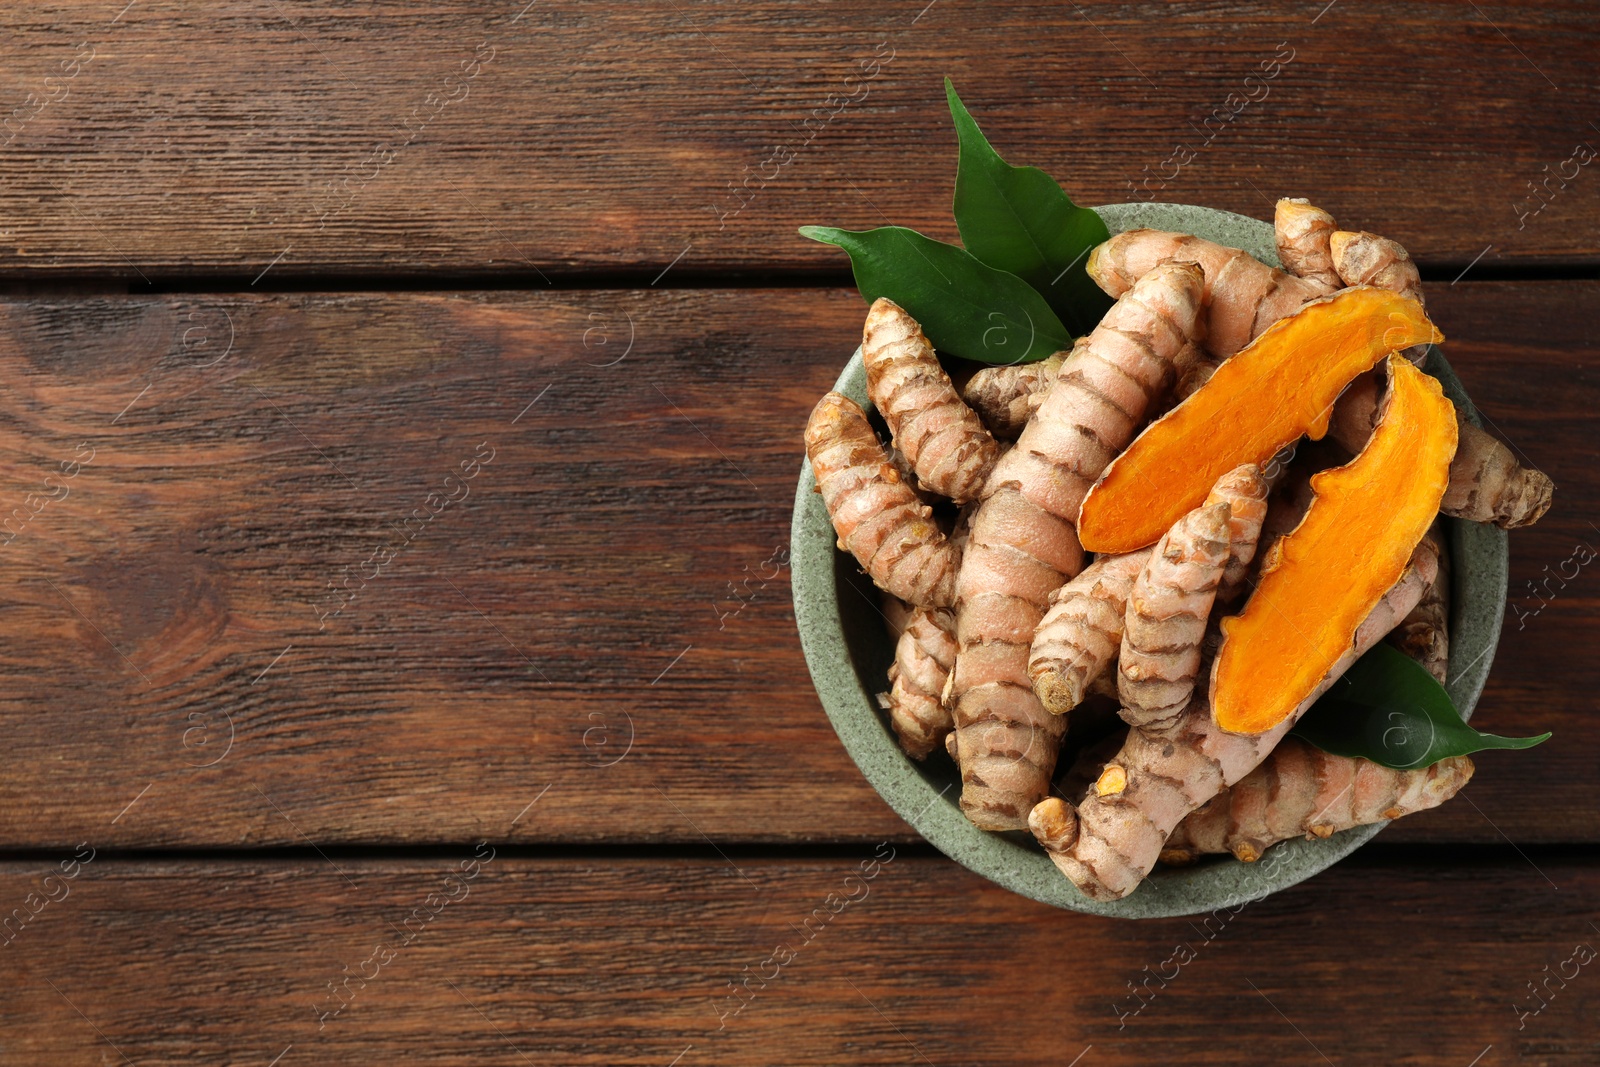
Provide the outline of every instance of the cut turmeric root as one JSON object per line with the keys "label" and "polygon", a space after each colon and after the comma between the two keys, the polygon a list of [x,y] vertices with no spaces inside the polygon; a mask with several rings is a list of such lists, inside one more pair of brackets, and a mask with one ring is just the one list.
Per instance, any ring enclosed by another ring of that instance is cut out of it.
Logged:
{"label": "cut turmeric root", "polygon": [[1250,346],[1221,365],[1206,384],[1171,412],[1150,425],[1105,471],[1083,502],[1077,523],[1084,548],[1094,552],[1125,553],[1153,543],[1185,513],[1199,504],[1221,475],[1244,463],[1262,464],[1304,433],[1319,439],[1326,430],[1333,402],[1350,380],[1379,361],[1387,353],[1420,341],[1443,339],[1416,303],[1384,290],[1364,287],[1344,290],[1314,302],[1269,329]]}
{"label": "cut turmeric root", "polygon": [[1391,385],[1380,422],[1365,450],[1350,464],[1317,474],[1310,480],[1315,497],[1299,527],[1274,545],[1264,562],[1256,589],[1241,615],[1221,620],[1223,639],[1211,679],[1210,699],[1215,722],[1222,730],[1261,734],[1283,721],[1322,680],[1348,649],[1355,631],[1398,578],[1436,515],[1456,445],[1455,411],[1437,381],[1395,355],[1390,358]]}
{"label": "cut turmeric root", "polygon": [[850,551],[880,588],[916,606],[948,607],[952,606],[958,557],[956,551],[917,496],[891,464],[886,451],[858,405],[838,393],[829,393],[815,406],[805,432],[807,454],[842,549]]}
{"label": "cut turmeric root", "polygon": [[1160,851],[1162,864],[1188,864],[1204,854],[1229,853],[1242,862],[1255,862],[1271,845],[1301,835],[1324,838],[1344,829],[1396,818],[1438,806],[1465,787],[1475,769],[1469,756],[1450,757],[1427,767],[1398,770],[1363,759],[1328,754],[1293,736],[1284,738],[1261,765],[1230,788],[1210,800],[1183,819]]}
{"label": "cut turmeric root", "polygon": [[919,484],[960,504],[975,499],[999,456],[998,446],[978,417],[961,399],[917,322],[894,302],[882,297],[871,305],[863,329],[862,354],[870,397],[890,427],[895,445],[911,464]]}

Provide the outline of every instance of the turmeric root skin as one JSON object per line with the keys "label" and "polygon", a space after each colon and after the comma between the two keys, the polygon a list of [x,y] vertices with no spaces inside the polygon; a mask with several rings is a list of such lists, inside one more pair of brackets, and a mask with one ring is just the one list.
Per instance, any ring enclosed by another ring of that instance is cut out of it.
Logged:
{"label": "turmeric root skin", "polygon": [[895,468],[859,406],[837,392],[823,396],[813,411],[805,432],[807,453],[841,548],[851,552],[880,588],[914,605],[946,608],[953,604],[958,553]]}
{"label": "turmeric root skin", "polygon": [[1217,588],[1230,555],[1229,503],[1207,504],[1183,517],[1156,545],[1131,588],[1118,664],[1118,689],[1123,720],[1154,733],[1163,732],[1177,721],[1193,693],[1200,666],[1200,646]]}
{"label": "turmeric root skin", "polygon": [[957,584],[957,659],[947,684],[946,701],[952,712],[963,784],[960,805],[972,823],[985,830],[1020,829],[1032,804],[1046,794],[1066,720],[1046,712],[1034,694],[1027,671],[1028,650],[1051,593],[1082,568],[1082,553],[1071,525],[1034,505],[1016,487],[1008,485],[997,490],[978,508],[963,557]]}
{"label": "turmeric root skin", "polygon": [[1161,863],[1182,865],[1206,854],[1229,853],[1242,862],[1255,862],[1273,844],[1299,836],[1322,837],[1353,827],[1393,819],[1438,806],[1465,787],[1475,769],[1469,757],[1451,757],[1427,767],[1402,770],[1388,768],[1363,759],[1331,755],[1293,736],[1284,738],[1265,761],[1250,774],[1185,817],[1167,841],[1160,854]]}
{"label": "turmeric root skin", "polygon": [[1331,292],[1344,285],[1334,265],[1330,239],[1336,228],[1333,218],[1326,212],[1302,198],[1286,199],[1277,201],[1274,221],[1275,239],[1279,257],[1288,273],[1321,287],[1324,292]]}
{"label": "turmeric root skin", "polygon": [[1509,447],[1472,423],[1462,420],[1459,425],[1461,443],[1450,470],[1450,482],[1440,506],[1443,514],[1479,522],[1489,522],[1506,530],[1534,524],[1548,511],[1553,499],[1554,483],[1549,477],[1537,469],[1522,466]]}
{"label": "turmeric root skin", "polygon": [[867,374],[869,395],[889,426],[895,444],[911,463],[920,485],[961,504],[976,498],[999,456],[998,446],[977,415],[962,400],[918,324],[908,313],[887,298],[880,298],[870,307],[863,330],[862,355]]}
{"label": "turmeric root skin", "polygon": [[1335,231],[1329,239],[1332,264],[1339,279],[1346,285],[1370,285],[1399,293],[1420,303],[1424,303],[1419,272],[1407,251],[1396,242],[1368,232]]}
{"label": "turmeric root skin", "polygon": [[1223,476],[1208,495],[1205,504],[1225,503],[1229,505],[1229,554],[1215,598],[1215,604],[1223,606],[1232,605],[1246,591],[1251,563],[1254,559],[1266,514],[1270,485],[1257,465],[1246,464]]}
{"label": "turmeric root skin", "polygon": [[898,640],[895,661],[889,670],[890,693],[878,695],[880,703],[889,713],[890,721],[903,749],[914,759],[921,760],[942,744],[953,726],[952,716],[942,702],[942,694],[957,652],[953,617],[947,609],[916,609]]}
{"label": "turmeric root skin", "polygon": [[1032,412],[1052,384],[1064,360],[1064,352],[1031,364],[988,366],[975,372],[960,389],[961,399],[975,411],[993,436],[1000,439],[1015,440],[1023,431]]}
{"label": "turmeric root skin", "polygon": [[1121,642],[1128,597],[1135,579],[1149,558],[1148,549],[1126,555],[1101,557],[1052,595],[1049,608],[1038,627],[1031,645],[1028,670],[1036,694],[1047,710],[1056,715],[1065,715],[1081,703],[1092,685],[1116,660]]}
{"label": "turmeric root skin", "polygon": [[1450,579],[1449,555],[1437,522],[1425,537],[1439,557],[1438,574],[1419,602],[1388,637],[1387,641],[1419,663],[1442,685],[1448,680]]}
{"label": "turmeric root skin", "polygon": [[1233,355],[1279,319],[1291,314],[1307,301],[1327,294],[1327,288],[1267,266],[1245,252],[1188,235],[1140,228],[1117,235],[1090,252],[1086,272],[1108,294],[1118,298],[1152,268],[1167,261],[1197,262],[1204,271],[1206,312],[1203,342],[1207,350],[1220,359]]}

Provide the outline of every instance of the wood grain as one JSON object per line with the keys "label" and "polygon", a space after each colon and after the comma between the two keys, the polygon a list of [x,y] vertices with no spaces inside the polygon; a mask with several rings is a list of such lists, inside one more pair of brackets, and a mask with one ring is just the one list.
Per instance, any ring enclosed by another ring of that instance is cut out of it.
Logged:
{"label": "wood grain", "polygon": [[1597,261],[1600,188],[1575,146],[1595,144],[1597,24],[1580,4],[1294,4],[1009,3],[986,5],[980,18],[958,4],[735,3],[440,4],[335,6],[262,0],[199,12],[177,0],[53,0],[0,14],[0,98],[11,111],[0,132],[0,280],[86,274],[181,285],[195,275],[304,284],[334,274],[541,279],[598,268],[650,279],[665,267],[703,278],[721,271],[843,267],[838,253],[795,236],[801,223],[875,226],[890,220],[948,238],[954,150],[940,80],[950,74],[998,147],[1014,161],[1043,166],[1083,204],[1145,199],[1200,203],[1261,216],[1279,195],[1309,195],[1349,226],[1386,233],[1438,268]]}
{"label": "wood grain", "polygon": [[[0,904],[21,908],[29,893],[55,893],[2,950],[11,982],[0,1011],[0,1052],[7,1063],[269,1064],[426,1062],[444,1064],[1045,1064],[1151,1064],[1399,1063],[1461,1067],[1493,1046],[1483,1063],[1592,1064],[1600,1042],[1600,985],[1591,962],[1563,984],[1557,974],[1579,945],[1597,945],[1591,912],[1600,877],[1594,862],[1542,858],[1537,871],[1515,855],[1468,866],[1413,856],[1401,867],[1354,858],[1302,887],[1208,916],[1134,923],[1059,912],[996,888],[947,861],[869,845],[832,860],[537,860],[462,847],[436,861],[132,862],[96,858],[64,882],[53,859],[0,865]],[[1531,993],[1548,976],[1542,1012]]]}
{"label": "wood grain", "polygon": [[[472,839],[572,842],[871,840],[913,837],[856,772],[822,715],[797,644],[783,561],[803,419],[855,343],[863,306],[853,291],[747,291],[33,299],[0,304],[0,543],[9,580],[0,596],[0,720],[10,756],[0,783],[0,845],[25,848],[91,839],[106,846],[457,842]],[[1519,584],[1600,537],[1589,525],[1599,486],[1590,460],[1600,283],[1461,284],[1429,297],[1461,374],[1492,420],[1561,486],[1550,518],[1512,538]],[[1600,615],[1591,567],[1506,635],[1476,721],[1502,734],[1556,730],[1557,740],[1529,753],[1486,753],[1464,800],[1395,827],[1396,839],[1539,842],[1600,840],[1592,707]]]}

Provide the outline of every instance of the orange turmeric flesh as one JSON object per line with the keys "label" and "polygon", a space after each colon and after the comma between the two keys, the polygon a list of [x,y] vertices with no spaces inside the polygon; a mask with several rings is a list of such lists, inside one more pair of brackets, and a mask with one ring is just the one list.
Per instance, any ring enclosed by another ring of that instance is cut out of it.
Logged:
{"label": "orange turmeric flesh", "polygon": [[1219,477],[1244,464],[1265,464],[1275,453],[1304,434],[1319,440],[1327,430],[1332,405],[1346,385],[1390,352],[1443,338],[1416,301],[1378,287],[1356,286],[1306,304],[1296,313],[1279,321],[1218,367],[1212,378],[1170,412],[1146,428],[1106,470],[1081,504],[1077,533],[1084,548],[1097,553],[1127,553],[1153,544],[1185,514],[1200,505]]}
{"label": "orange turmeric flesh", "polygon": [[1302,522],[1268,552],[1259,583],[1240,615],[1221,620],[1223,638],[1210,683],[1213,722],[1227,732],[1254,734],[1272,729],[1322,687],[1337,662],[1350,650],[1357,628],[1405,571],[1409,558],[1435,518],[1449,478],[1449,466],[1457,445],[1456,412],[1437,381],[1394,354],[1388,360],[1391,386],[1382,418],[1364,450],[1350,464],[1319,473],[1310,480],[1314,498]]}

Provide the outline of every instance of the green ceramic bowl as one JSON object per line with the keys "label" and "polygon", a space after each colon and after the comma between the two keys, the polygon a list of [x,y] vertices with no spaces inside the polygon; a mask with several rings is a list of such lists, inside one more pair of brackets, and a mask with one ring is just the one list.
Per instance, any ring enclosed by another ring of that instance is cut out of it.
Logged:
{"label": "green ceramic bowl", "polygon": [[[887,688],[886,672],[894,656],[874,590],[853,560],[839,550],[808,461],[801,469],[792,523],[791,571],[796,620],[812,679],[828,716],[854,762],[888,804],[939,850],[985,878],[1040,902],[1077,911],[1121,917],[1169,917],[1232,908],[1304,880],[1332,865],[1380,832],[1385,823],[1351,829],[1326,839],[1289,841],[1274,847],[1260,863],[1246,864],[1225,858],[1191,867],[1159,869],[1123,901],[1095,902],[1080,894],[1026,834],[982,832],[967,821],[957,805],[961,782],[954,766],[939,752],[920,765],[903,754],[872,695]],[[1490,526],[1447,520],[1453,579],[1448,691],[1458,708],[1469,717],[1486,680],[1501,627],[1507,591],[1507,541],[1505,532]],[[1279,265],[1270,224],[1231,213],[1186,205],[1132,204],[1097,208],[1113,234],[1140,227],[1186,232],[1246,250],[1268,264]],[[1443,356],[1435,349],[1426,365],[1458,408],[1477,421],[1470,402]],[[859,348],[840,375],[834,389],[867,406],[864,371]]]}

